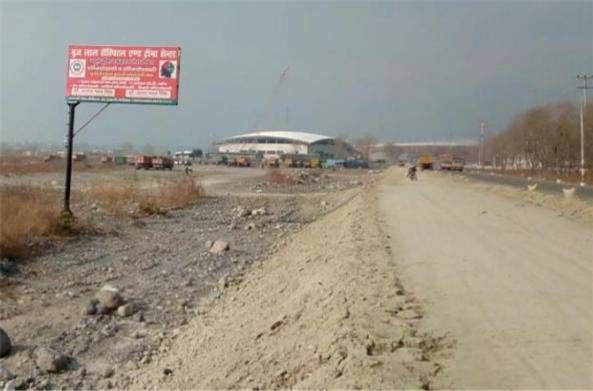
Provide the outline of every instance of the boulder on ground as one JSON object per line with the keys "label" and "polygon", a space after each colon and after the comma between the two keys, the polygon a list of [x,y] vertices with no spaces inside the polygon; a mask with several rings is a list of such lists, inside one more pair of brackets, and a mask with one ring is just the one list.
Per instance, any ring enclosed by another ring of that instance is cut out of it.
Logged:
{"label": "boulder on ground", "polygon": [[131,303],[129,303],[118,307],[117,312],[118,315],[122,317],[127,317],[132,315],[136,312],[137,308],[135,304]]}
{"label": "boulder on ground", "polygon": [[0,259],[0,273],[2,273],[6,275],[9,275],[17,272],[17,267],[16,263],[7,259]]}
{"label": "boulder on ground", "polygon": [[256,209],[255,209],[251,211],[251,215],[253,216],[257,216],[266,215],[267,213],[267,211],[265,207],[260,208]]}
{"label": "boulder on ground", "polygon": [[218,290],[222,292],[224,289],[228,287],[229,283],[229,279],[226,275],[222,277],[221,277],[218,282]]}
{"label": "boulder on ground", "polygon": [[35,362],[38,367],[42,370],[49,373],[56,373],[64,371],[68,366],[70,361],[69,357],[55,350],[48,347],[40,347],[35,350]]}
{"label": "boulder on ground", "polygon": [[219,239],[213,243],[213,244],[209,251],[211,253],[215,255],[221,254],[230,249],[230,247],[229,243],[223,240]]}
{"label": "boulder on ground", "polygon": [[91,299],[85,306],[82,310],[82,315],[93,315],[97,314],[97,307],[99,303],[99,300],[95,299]]}
{"label": "boulder on ground", "polygon": [[573,197],[575,194],[575,189],[574,187],[572,188],[564,188],[562,189],[564,197],[569,198]]}
{"label": "boulder on ground", "polygon": [[0,383],[5,383],[15,378],[15,375],[7,368],[1,365],[0,366]]}
{"label": "boulder on ground", "polygon": [[101,378],[109,378],[113,376],[115,372],[114,367],[107,362],[99,361],[101,362],[94,362],[87,365],[87,372],[90,374],[95,375]]}
{"label": "boulder on ground", "polygon": [[95,298],[99,301],[99,305],[109,310],[114,310],[120,306],[124,301],[122,296],[120,290],[110,285],[106,285],[95,294]]}
{"label": "boulder on ground", "polygon": [[10,352],[12,348],[11,340],[10,339],[5,331],[1,328],[0,329],[0,357],[2,357],[7,356]]}
{"label": "boulder on ground", "polygon": [[244,217],[248,216],[251,212],[249,209],[245,209],[245,208],[241,206],[237,206],[239,207],[235,208],[235,213],[237,217]]}

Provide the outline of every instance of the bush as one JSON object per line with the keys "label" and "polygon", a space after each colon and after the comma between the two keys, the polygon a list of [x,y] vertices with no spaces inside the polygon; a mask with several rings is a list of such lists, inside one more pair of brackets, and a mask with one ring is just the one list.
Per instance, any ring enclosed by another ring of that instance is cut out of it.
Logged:
{"label": "bush", "polygon": [[0,188],[0,256],[7,257],[21,256],[28,253],[34,240],[46,236],[57,234],[61,231],[59,216],[59,195],[55,192],[30,186],[13,186]]}
{"label": "bush", "polygon": [[105,209],[114,214],[124,214],[129,213],[131,204],[137,204],[137,212],[141,214],[157,214],[162,213],[164,209],[179,208],[191,203],[203,197],[204,193],[201,187],[192,177],[180,176],[159,180],[155,182],[148,181],[143,184],[136,175],[124,183],[120,182],[108,183],[94,183],[84,191],[84,200],[91,202],[97,202]]}

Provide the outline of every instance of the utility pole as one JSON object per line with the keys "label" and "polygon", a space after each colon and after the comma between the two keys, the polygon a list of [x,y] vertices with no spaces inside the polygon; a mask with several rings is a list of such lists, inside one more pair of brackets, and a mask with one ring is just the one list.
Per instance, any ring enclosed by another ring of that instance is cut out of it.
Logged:
{"label": "utility pole", "polygon": [[593,76],[589,75],[577,75],[577,80],[581,81],[582,85],[576,88],[583,89],[583,99],[581,103],[580,112],[580,147],[581,151],[580,162],[580,171],[581,181],[580,185],[583,186],[585,185],[585,179],[586,171],[585,167],[584,140],[584,111],[586,107],[587,103],[587,89],[591,89],[593,87],[589,87],[587,82],[589,79],[593,79]]}
{"label": "utility pole", "polygon": [[72,213],[70,207],[71,180],[72,170],[72,166],[73,144],[74,134],[75,108],[81,102],[75,101],[77,102],[68,102],[69,111],[68,118],[68,125],[66,163],[65,188],[64,194],[64,198],[63,213],[67,214],[72,217]]}
{"label": "utility pole", "polygon": [[480,129],[479,147],[478,154],[478,164],[479,168],[482,168],[483,150],[484,139],[485,131],[485,122],[481,122]]}

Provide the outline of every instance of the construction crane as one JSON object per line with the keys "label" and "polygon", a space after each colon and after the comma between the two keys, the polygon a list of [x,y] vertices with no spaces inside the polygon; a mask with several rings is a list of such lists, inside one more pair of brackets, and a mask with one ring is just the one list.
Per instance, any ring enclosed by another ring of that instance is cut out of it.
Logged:
{"label": "construction crane", "polygon": [[[284,68],[275,84],[271,93],[267,101],[261,116],[257,120],[252,128],[252,132],[256,132],[259,130],[263,130],[262,127],[263,124],[267,123],[271,113],[273,105],[280,93],[283,82],[287,79],[290,66],[286,66],[288,67]],[[247,143],[240,143],[240,150],[247,150]]]}
{"label": "construction crane", "polygon": [[262,125],[267,123],[271,113],[273,104],[277,99],[281,90],[283,83],[288,77],[288,73],[290,69],[290,66],[287,66],[282,72],[280,76],[276,82],[262,113],[262,114],[255,123],[252,129],[253,131],[262,130]]}

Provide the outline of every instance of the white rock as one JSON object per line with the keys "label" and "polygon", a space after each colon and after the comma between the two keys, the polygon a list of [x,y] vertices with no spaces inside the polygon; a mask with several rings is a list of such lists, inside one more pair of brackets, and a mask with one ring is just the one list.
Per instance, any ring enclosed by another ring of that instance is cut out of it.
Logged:
{"label": "white rock", "polygon": [[562,189],[564,197],[569,198],[574,196],[575,192],[575,188],[574,187],[572,188],[564,188]]}
{"label": "white rock", "polygon": [[1,365],[0,366],[0,383],[4,383],[15,378],[15,375],[7,368]]}
{"label": "white rock", "polygon": [[117,312],[118,315],[122,317],[127,317],[133,315],[136,311],[136,305],[132,303],[129,303],[118,307]]}
{"label": "white rock", "polygon": [[223,240],[219,239],[213,243],[213,244],[209,251],[212,254],[216,255],[221,254],[230,249],[230,247],[229,243]]}

